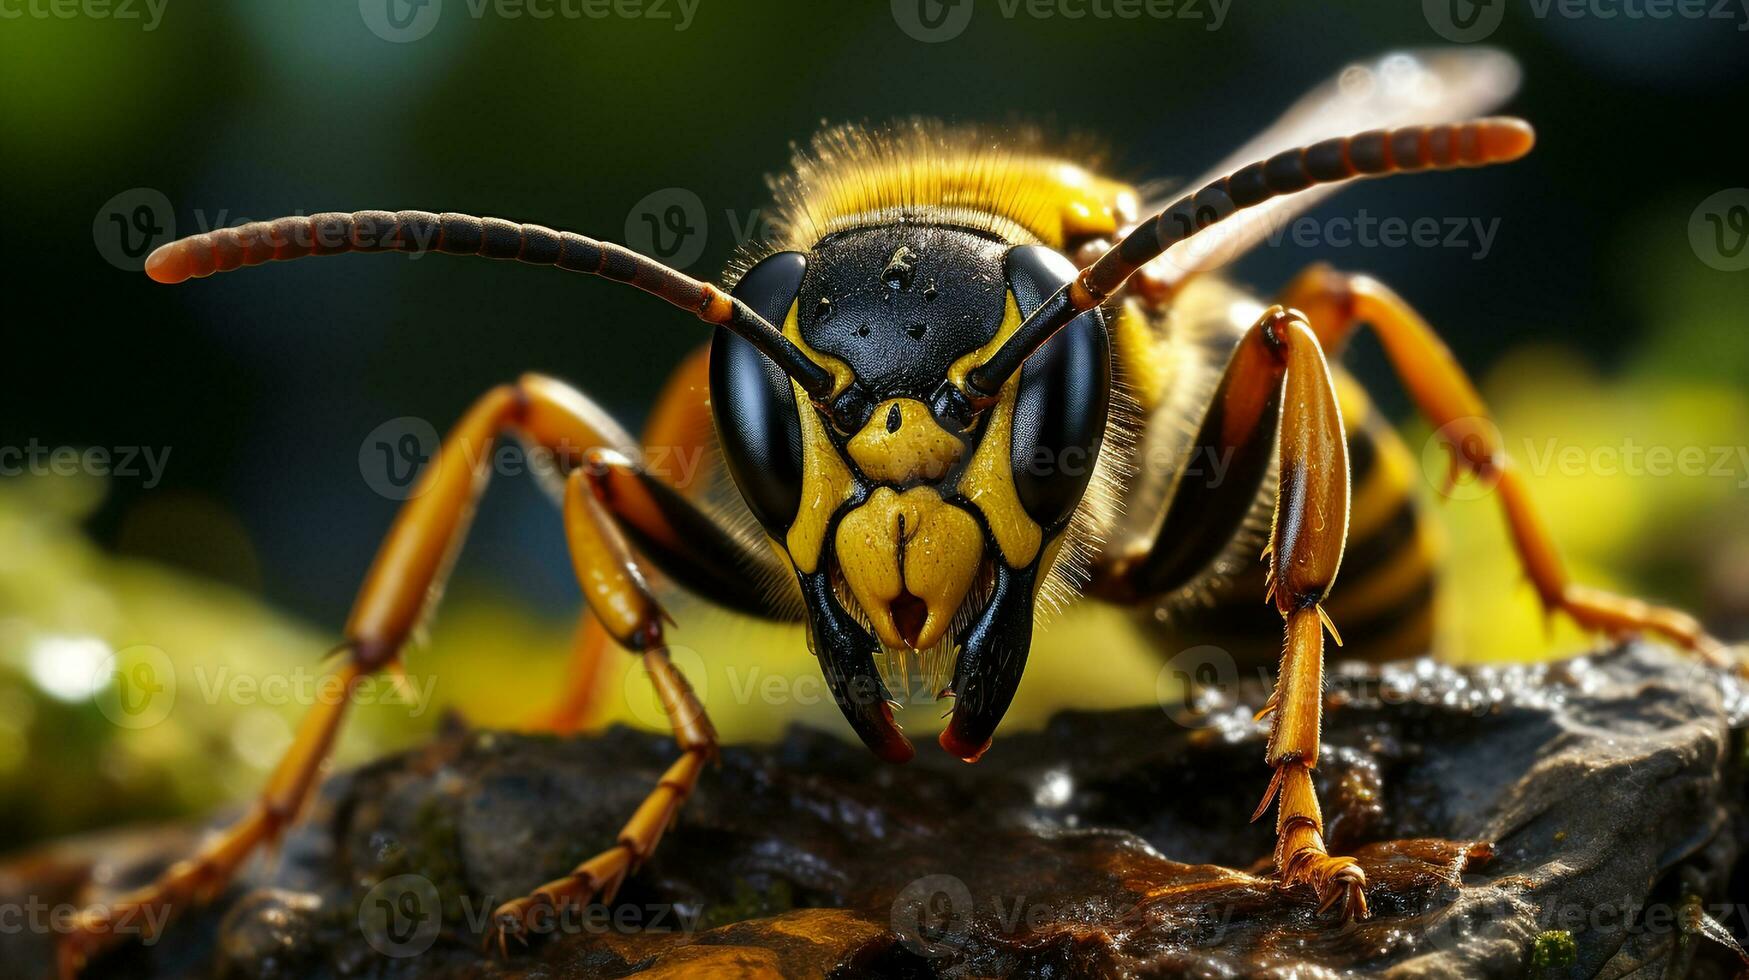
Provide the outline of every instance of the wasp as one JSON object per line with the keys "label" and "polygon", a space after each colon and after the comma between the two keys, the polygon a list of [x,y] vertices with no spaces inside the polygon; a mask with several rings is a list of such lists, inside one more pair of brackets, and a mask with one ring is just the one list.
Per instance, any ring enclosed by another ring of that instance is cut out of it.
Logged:
{"label": "wasp", "polygon": [[[150,277],[167,284],[278,260],[353,252],[438,252],[544,265],[627,284],[697,317],[714,330],[707,348],[684,363],[659,400],[641,444],[576,388],[533,374],[481,396],[429,460],[366,575],[331,668],[344,686],[399,666],[405,644],[434,604],[486,476],[494,442],[510,435],[553,453],[563,468],[562,524],[594,632],[640,659],[670,721],[680,753],[608,848],[493,913],[499,946],[557,905],[607,899],[653,852],[718,749],[711,720],[664,646],[665,614],[644,565],[711,604],[799,624],[849,727],[880,759],[901,764],[914,754],[893,713],[913,682],[952,706],[939,746],[969,763],[984,755],[1022,677],[1035,625],[1052,609],[1076,600],[1120,603],[1170,636],[1257,638],[1279,661],[1265,762],[1271,773],[1257,815],[1276,807],[1276,877],[1348,917],[1368,915],[1362,866],[1326,849],[1316,787],[1326,635],[1353,656],[1380,657],[1426,649],[1435,559],[1409,487],[1405,449],[1334,360],[1357,327],[1370,324],[1410,396],[1450,450],[1453,475],[1490,480],[1528,577],[1545,607],[1597,632],[1650,632],[1715,661],[1725,653],[1690,615],[1573,583],[1473,385],[1428,322],[1381,282],[1316,265],[1264,300],[1221,274],[1221,267],[1336,188],[1366,177],[1504,164],[1532,150],[1532,127],[1516,118],[1486,116],[1513,93],[1519,72],[1508,55],[1478,50],[1400,54],[1345,70],[1184,193],[1147,207],[1143,192],[1023,135],[922,121],[823,131],[776,180],[773,239],[739,257],[718,287],[615,244],[537,225],[451,213],[364,211],[291,217],[205,233],[162,246],[145,263]],[[118,919],[147,908],[179,909],[217,892],[252,852],[277,839],[305,802],[342,724],[344,702],[315,707],[247,814],[148,886],[80,916],[61,952],[69,973],[109,942]],[[720,462],[707,477],[674,482],[648,466],[646,448],[713,447]],[[1197,459],[1226,460],[1220,480],[1198,473]]]}

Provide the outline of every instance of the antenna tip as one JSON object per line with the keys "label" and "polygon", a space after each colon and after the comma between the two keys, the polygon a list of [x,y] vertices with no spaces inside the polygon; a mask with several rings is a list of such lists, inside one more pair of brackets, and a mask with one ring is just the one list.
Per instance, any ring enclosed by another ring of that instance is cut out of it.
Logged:
{"label": "antenna tip", "polygon": [[172,284],[179,283],[189,278],[192,274],[184,241],[178,240],[158,247],[147,258],[144,265],[144,270],[151,279],[159,283]]}
{"label": "antenna tip", "polygon": [[1535,132],[1531,125],[1523,119],[1512,117],[1497,117],[1482,120],[1479,129],[1482,155],[1489,162],[1506,162],[1524,157],[1535,145]]}

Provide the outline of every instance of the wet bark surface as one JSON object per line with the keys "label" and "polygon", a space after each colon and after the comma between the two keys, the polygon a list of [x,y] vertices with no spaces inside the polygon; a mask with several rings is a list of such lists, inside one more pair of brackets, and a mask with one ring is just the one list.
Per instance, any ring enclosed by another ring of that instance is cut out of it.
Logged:
{"label": "wet bark surface", "polygon": [[[1354,854],[1367,872],[1373,917],[1347,923],[1303,889],[1279,890],[1268,876],[1273,821],[1249,819],[1264,789],[1263,727],[1250,719],[1268,692],[1249,683],[1190,707],[1059,714],[1043,731],[1007,734],[973,767],[928,750],[909,766],[889,767],[833,734],[798,728],[776,745],[728,747],[654,857],[609,904],[565,911],[506,957],[489,942],[490,910],[604,848],[677,752],[668,738],[623,729],[569,739],[449,729],[420,749],[330,778],[275,862],[259,862],[210,908],[183,916],[151,947],[125,946],[94,964],[93,976],[147,977],[1196,976],[1732,976],[1739,958],[1707,934],[1714,920],[1741,937],[1749,898],[1744,729],[1749,697],[1738,683],[1653,646],[1636,645],[1560,665],[1458,670],[1425,662],[1337,669],[1330,681],[1319,783],[1332,851]],[[0,901],[44,906],[103,897],[147,878],[193,842],[195,832],[179,827],[68,841],[0,865]],[[0,931],[0,958],[28,977],[50,969],[53,927]]]}

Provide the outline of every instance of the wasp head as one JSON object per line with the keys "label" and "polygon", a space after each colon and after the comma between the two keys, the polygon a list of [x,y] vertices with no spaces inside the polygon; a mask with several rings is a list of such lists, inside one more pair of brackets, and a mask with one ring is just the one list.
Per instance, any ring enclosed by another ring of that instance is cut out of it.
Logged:
{"label": "wasp head", "polygon": [[748,343],[724,331],[712,342],[712,403],[729,470],[753,512],[799,576],[811,644],[839,704],[864,741],[886,759],[908,759],[912,750],[892,721],[893,685],[957,699],[942,745],[965,759],[979,756],[1013,697],[1031,640],[1035,593],[1093,473],[1109,407],[1110,357],[1102,315],[1092,310],[1039,349],[993,399],[974,397],[965,380],[1033,310],[1075,273],[1069,261],[1042,245],[1016,245],[977,230],[897,220],[831,234],[807,252],[780,252],[751,269],[734,291],[834,377],[829,396],[813,400]]}

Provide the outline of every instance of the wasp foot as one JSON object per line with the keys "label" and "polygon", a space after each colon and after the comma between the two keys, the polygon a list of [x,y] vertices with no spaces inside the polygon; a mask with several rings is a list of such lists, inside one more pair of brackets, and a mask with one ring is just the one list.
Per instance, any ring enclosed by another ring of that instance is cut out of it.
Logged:
{"label": "wasp foot", "polygon": [[1298,818],[1279,836],[1276,860],[1280,885],[1285,888],[1303,884],[1311,886],[1318,899],[1320,913],[1338,907],[1343,921],[1368,918],[1369,911],[1365,895],[1366,879],[1364,871],[1352,857],[1328,855],[1319,831],[1306,819]]}
{"label": "wasp foot", "polygon": [[1711,667],[1734,672],[1739,676],[1749,678],[1749,663],[1725,644],[1708,634],[1698,620],[1683,611],[1573,583],[1567,583],[1558,594],[1543,598],[1545,610],[1566,614],[1582,629],[1618,638],[1638,633],[1654,634],[1696,655]]}
{"label": "wasp foot", "polygon": [[567,909],[581,908],[596,900],[610,905],[624,881],[635,869],[635,857],[629,845],[621,844],[586,861],[569,874],[539,887],[528,895],[502,904],[492,913],[493,928],[486,934],[485,941],[489,945],[495,935],[500,955],[509,956],[509,940],[513,939],[526,947],[530,938],[555,931],[560,913]]}
{"label": "wasp foot", "polygon": [[1365,896],[1366,878],[1364,871],[1353,858],[1329,855],[1322,837],[1323,824],[1308,765],[1295,757],[1280,761],[1269,788],[1252,819],[1260,818],[1278,797],[1277,841],[1274,858],[1278,882],[1283,889],[1303,884],[1311,886],[1318,899],[1320,913],[1340,905],[1342,920],[1368,918],[1369,912]]}
{"label": "wasp foot", "polygon": [[500,905],[493,913],[493,926],[483,939],[488,944],[495,933],[500,953],[508,956],[508,940],[513,938],[526,946],[529,937],[555,930],[560,912],[597,900],[610,905],[623,881],[655,850],[664,832],[675,822],[681,806],[697,782],[705,762],[715,751],[715,740],[700,740],[688,748],[663,776],[620,833],[618,844],[579,865],[568,874],[539,887],[526,896]]}

